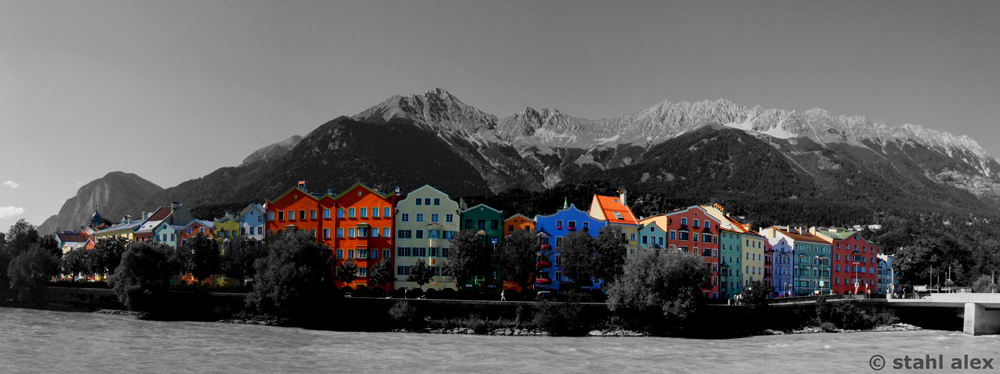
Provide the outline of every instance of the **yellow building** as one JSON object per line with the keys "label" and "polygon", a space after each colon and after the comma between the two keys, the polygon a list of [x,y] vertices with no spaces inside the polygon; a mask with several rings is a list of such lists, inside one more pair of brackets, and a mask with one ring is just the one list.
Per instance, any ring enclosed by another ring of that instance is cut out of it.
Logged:
{"label": "yellow building", "polygon": [[588,214],[595,219],[606,221],[609,226],[619,226],[628,240],[628,254],[633,254],[638,244],[638,231],[642,228],[642,224],[637,220],[628,206],[626,201],[627,191],[621,190],[618,197],[610,196],[593,195],[592,200]]}
{"label": "yellow building", "polygon": [[717,204],[710,206],[706,205],[702,207],[708,214],[721,222],[720,229],[728,235],[739,240],[734,243],[723,243],[727,245],[735,244],[734,248],[725,248],[722,253],[733,253],[728,256],[739,256],[739,260],[726,258],[719,260],[729,264],[730,268],[735,271],[733,275],[739,279],[739,284],[731,291],[732,295],[738,294],[748,286],[751,282],[758,281],[766,286],[770,286],[770,273],[766,267],[765,254],[767,239],[763,236],[749,229],[748,225],[742,224],[725,212],[723,207]]}
{"label": "yellow building", "polygon": [[224,217],[214,219],[213,228],[214,238],[219,248],[220,252],[224,252],[226,248],[228,248],[230,242],[240,235],[240,218],[227,212]]}

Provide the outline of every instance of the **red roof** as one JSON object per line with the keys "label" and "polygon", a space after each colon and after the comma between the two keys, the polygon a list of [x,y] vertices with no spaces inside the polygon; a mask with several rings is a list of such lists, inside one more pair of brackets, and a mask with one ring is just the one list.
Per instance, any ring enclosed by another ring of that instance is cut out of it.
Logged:
{"label": "red roof", "polygon": [[85,242],[89,239],[86,235],[73,234],[69,234],[57,233],[58,238],[59,237],[60,241],[64,243],[69,242]]}
{"label": "red roof", "polygon": [[613,196],[603,196],[594,194],[594,197],[597,202],[599,207],[603,213],[607,222],[612,223],[639,225],[639,223],[629,208],[620,202],[619,197]]}
{"label": "red roof", "polygon": [[775,230],[792,239],[798,241],[806,241],[819,243],[823,243],[830,244],[822,238],[808,233],[802,234],[797,233],[783,230],[775,228]]}

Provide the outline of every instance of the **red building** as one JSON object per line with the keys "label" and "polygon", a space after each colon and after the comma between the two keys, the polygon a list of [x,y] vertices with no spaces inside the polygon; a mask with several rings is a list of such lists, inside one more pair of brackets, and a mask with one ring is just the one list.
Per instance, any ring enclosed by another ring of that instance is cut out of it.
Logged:
{"label": "red building", "polygon": [[335,286],[356,288],[363,285],[370,288],[379,287],[385,290],[392,290],[392,285],[374,285],[368,283],[369,268],[383,259],[392,261],[395,207],[399,199],[396,193],[383,193],[358,183],[336,196],[330,190],[325,193],[309,193],[303,181],[296,186],[273,200],[267,200],[265,228],[268,236],[290,231],[306,231],[331,249],[336,268],[348,259],[353,259],[358,269],[358,279],[348,284],[335,280]]}
{"label": "red building", "polygon": [[817,230],[817,235],[831,243],[833,257],[831,286],[833,291],[838,294],[855,294],[876,293],[877,287],[877,274],[878,268],[877,261],[878,245],[869,242],[855,231],[848,231],[841,229]]}
{"label": "red building", "polygon": [[694,253],[702,256],[712,273],[711,279],[707,279],[702,286],[703,295],[707,298],[719,298],[719,238],[720,222],[711,216],[701,206],[692,206],[685,209],[675,211],[666,214],[668,233],[667,243],[669,250]]}

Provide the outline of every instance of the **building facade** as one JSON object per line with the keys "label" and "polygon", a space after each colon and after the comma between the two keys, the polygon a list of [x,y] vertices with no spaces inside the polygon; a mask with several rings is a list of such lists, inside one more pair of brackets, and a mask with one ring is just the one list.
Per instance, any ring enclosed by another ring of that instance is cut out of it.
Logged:
{"label": "building facade", "polygon": [[231,214],[227,212],[223,217],[214,219],[213,224],[213,232],[217,247],[221,252],[228,248],[230,243],[239,235],[240,229],[240,224],[239,217]]}
{"label": "building facade", "polygon": [[702,293],[707,298],[719,298],[720,287],[719,282],[719,259],[720,221],[709,214],[701,206],[693,206],[665,214],[668,221],[668,250],[693,253],[702,257],[712,274],[710,279],[706,279],[702,286]]}
{"label": "building facade", "polygon": [[239,229],[241,235],[246,235],[258,241],[264,240],[265,236],[265,226],[264,219],[265,211],[262,205],[253,203],[251,203],[240,212],[239,217]]}
{"label": "building facade", "polygon": [[[592,217],[585,211],[578,209],[573,205],[565,206],[552,215],[537,215],[534,220],[536,230],[541,233],[540,238],[543,251],[546,255],[538,261],[541,265],[539,274],[536,278],[536,289],[560,290],[564,289],[564,285],[578,283],[563,276],[560,259],[559,248],[564,238],[570,233],[586,231],[591,237],[596,237],[607,222]],[[600,285],[591,283],[591,289]]]}
{"label": "building facade", "polygon": [[815,228],[811,231],[801,228],[779,227],[770,227],[765,230],[765,234],[769,239],[779,237],[786,239],[793,250],[793,296],[799,296],[821,294],[829,294],[831,290],[831,268],[832,246],[826,239],[816,235]]}
{"label": "building facade", "polygon": [[533,219],[532,219],[519,213],[504,219],[503,224],[504,231],[503,236],[509,235],[518,230],[535,230],[535,225]]}
{"label": "building facade", "polygon": [[395,241],[395,270],[396,278],[394,287],[411,289],[418,287],[417,283],[406,280],[410,269],[421,258],[434,272],[435,276],[422,288],[442,290],[446,288],[458,289],[456,283],[441,274],[442,267],[447,260],[451,239],[461,226],[461,213],[458,202],[454,201],[445,193],[432,186],[426,185],[407,193],[396,205],[395,225],[397,233]]}
{"label": "building facade", "polygon": [[792,277],[793,271],[792,264],[794,251],[788,240],[782,237],[776,237],[767,239],[767,247],[770,252],[768,256],[771,258],[772,278],[771,284],[774,291],[773,295],[780,295],[784,297],[789,297],[793,295],[793,281]]}
{"label": "building facade", "polygon": [[893,266],[894,255],[877,254],[877,263],[878,267],[877,272],[877,285],[876,292],[879,294],[883,294],[890,295],[896,293],[897,288]]}
{"label": "building facade", "polygon": [[828,229],[824,230],[817,230],[817,234],[831,243],[833,252],[833,265],[832,280],[834,292],[838,294],[863,294],[876,293],[878,288],[877,283],[878,279],[877,270],[878,246],[869,242],[856,231],[847,231],[840,229]]}

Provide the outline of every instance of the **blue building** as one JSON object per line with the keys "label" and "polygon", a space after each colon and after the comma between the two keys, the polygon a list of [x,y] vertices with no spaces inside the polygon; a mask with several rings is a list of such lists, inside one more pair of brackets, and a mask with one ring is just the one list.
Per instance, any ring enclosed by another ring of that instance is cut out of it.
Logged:
{"label": "blue building", "polygon": [[787,297],[792,296],[793,275],[792,274],[793,248],[785,238],[778,237],[768,239],[767,244],[767,248],[772,259],[772,285],[774,290],[774,294]]}
{"label": "blue building", "polygon": [[892,265],[894,257],[893,255],[877,254],[877,294],[890,294],[895,293],[898,289],[896,282]]}
{"label": "blue building", "polygon": [[[565,206],[552,215],[538,215],[534,217],[536,231],[538,231],[543,252],[549,252],[547,261],[543,258],[539,261],[543,265],[539,275],[536,279],[536,289],[541,290],[547,289],[558,291],[563,283],[574,283],[569,279],[563,276],[560,264],[560,257],[558,249],[563,239],[568,234],[574,232],[585,231],[592,237],[596,237],[602,228],[606,225],[605,221],[596,219],[589,215],[587,211],[580,210],[573,205]],[[592,284],[591,288],[598,288],[600,284]]]}

